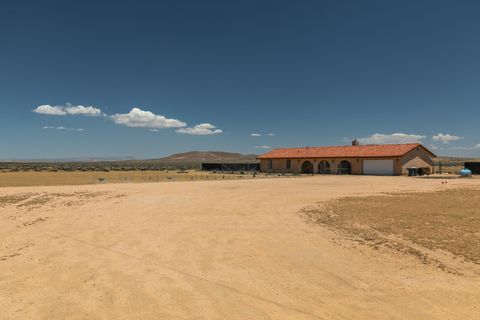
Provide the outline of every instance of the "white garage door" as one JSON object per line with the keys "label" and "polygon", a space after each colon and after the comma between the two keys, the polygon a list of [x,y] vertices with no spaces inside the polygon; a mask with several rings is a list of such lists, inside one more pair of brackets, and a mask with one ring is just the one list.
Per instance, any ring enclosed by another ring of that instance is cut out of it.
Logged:
{"label": "white garage door", "polygon": [[363,160],[363,174],[366,175],[393,175],[393,160]]}

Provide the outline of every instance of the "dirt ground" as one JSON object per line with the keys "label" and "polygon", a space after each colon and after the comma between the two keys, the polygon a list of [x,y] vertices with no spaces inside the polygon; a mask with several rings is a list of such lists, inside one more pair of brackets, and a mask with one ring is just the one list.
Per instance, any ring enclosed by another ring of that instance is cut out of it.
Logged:
{"label": "dirt ground", "polygon": [[303,212],[310,221],[326,226],[339,233],[341,239],[347,238],[354,243],[366,244],[377,250],[389,251],[393,253],[403,253],[415,255],[424,263],[434,265],[449,272],[458,272],[448,267],[451,261],[451,256],[444,257],[445,263],[437,259],[439,255],[434,253],[439,251],[448,252],[458,259],[480,265],[480,189],[468,188],[438,191],[417,193],[403,193],[378,196],[358,197],[345,197],[305,208]]}
{"label": "dirt ground", "polygon": [[[450,237],[435,236],[435,229],[460,237],[463,228],[468,237],[467,246],[474,240],[478,198],[472,199],[472,205],[463,202],[477,195],[472,190],[480,188],[480,179],[450,179],[446,185],[441,180],[399,177],[335,176],[247,180],[92,185],[82,186],[0,188],[0,319],[480,319],[480,272],[475,249],[455,251]],[[404,218],[396,210],[415,200],[424,202],[419,210],[407,210]],[[429,210],[432,206],[458,208],[461,216],[450,215],[452,211]],[[424,254],[428,261],[401,246],[407,246]],[[336,218],[334,223],[325,223],[325,212]],[[383,240],[376,247],[369,237]],[[349,197],[344,201],[332,201],[343,197]],[[406,196],[405,192],[422,192]],[[432,229],[424,225],[433,222]]]}

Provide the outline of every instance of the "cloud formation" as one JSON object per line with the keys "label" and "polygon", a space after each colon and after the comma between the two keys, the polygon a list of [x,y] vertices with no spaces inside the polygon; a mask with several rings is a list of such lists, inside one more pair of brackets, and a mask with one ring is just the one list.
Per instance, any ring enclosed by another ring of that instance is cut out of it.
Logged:
{"label": "cloud formation", "polygon": [[413,134],[397,133],[389,134],[385,134],[375,133],[370,136],[362,138],[356,139],[362,144],[395,144],[408,143],[421,142],[427,136]]}
{"label": "cloud formation", "polygon": [[473,150],[473,147],[459,146],[454,146],[449,148],[451,150]]}
{"label": "cloud formation", "polygon": [[266,145],[261,145],[259,146],[255,146],[255,148],[260,149],[270,149],[273,147]]}
{"label": "cloud formation", "polygon": [[82,128],[69,128],[61,126],[56,126],[58,127],[52,126],[45,126],[41,128],[45,130],[58,130],[75,131],[86,131]]}
{"label": "cloud formation", "polygon": [[145,111],[135,107],[129,113],[125,114],[116,114],[109,117],[117,124],[126,125],[124,126],[130,127],[149,128],[153,129],[170,128],[178,128],[185,127],[186,123],[182,121],[175,119],[169,119],[162,115],[157,115],[149,111]]}
{"label": "cloud formation", "polygon": [[[260,137],[263,135],[260,133],[251,133],[250,136],[253,137]],[[262,134],[264,135],[272,137],[275,136],[275,133],[265,133],[267,134]]]}
{"label": "cloud formation", "polygon": [[[210,123],[203,123],[187,128],[187,124],[181,120],[168,118],[162,115],[155,114],[149,111],[143,110],[137,107],[132,108],[129,113],[117,114],[106,116],[98,107],[86,106],[66,104],[63,106],[41,105],[34,109],[33,112],[41,114],[63,116],[68,115],[103,116],[107,117],[115,123],[129,127],[141,128],[145,128],[152,132],[156,132],[164,128],[177,128],[176,133],[195,135],[211,135],[223,133],[223,131]],[[83,131],[83,129],[74,129],[63,127],[44,126],[43,129],[68,130]]]}
{"label": "cloud formation", "polygon": [[63,106],[41,105],[34,109],[33,112],[40,114],[49,115],[55,115],[59,116],[70,115],[97,116],[101,116],[103,114],[101,109],[91,106],[87,106],[77,105],[75,106],[68,103]]}
{"label": "cloud formation", "polygon": [[221,129],[216,129],[216,126],[213,125],[209,123],[203,123],[193,127],[181,128],[175,131],[178,133],[193,135],[208,135],[219,134],[223,132]]}
{"label": "cloud formation", "polygon": [[463,139],[463,137],[455,136],[456,135],[445,134],[439,133],[439,134],[432,137],[433,140],[443,142],[441,143],[447,144],[453,141],[455,141]]}
{"label": "cloud formation", "polygon": [[98,116],[102,115],[102,111],[98,108],[96,108],[92,106],[84,106],[80,105],[74,106],[68,106],[68,105],[63,109],[70,115],[77,115],[94,116]]}
{"label": "cloud formation", "polygon": [[50,115],[67,115],[66,111],[64,111],[62,107],[58,106],[42,105],[39,106],[33,110],[33,112],[41,114]]}
{"label": "cloud formation", "polygon": [[480,150],[480,144],[476,144],[476,145],[470,147],[464,146],[455,146],[448,148],[451,150]]}

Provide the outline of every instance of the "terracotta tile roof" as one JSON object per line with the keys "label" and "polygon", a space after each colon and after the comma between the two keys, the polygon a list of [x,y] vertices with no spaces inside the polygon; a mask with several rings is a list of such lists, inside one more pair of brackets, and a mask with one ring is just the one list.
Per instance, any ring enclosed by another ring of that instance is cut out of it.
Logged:
{"label": "terracotta tile roof", "polygon": [[413,149],[420,146],[426,150],[433,156],[435,155],[419,143],[414,143],[410,144],[395,144],[373,145],[345,146],[331,146],[313,147],[291,148],[282,148],[274,149],[267,153],[258,157],[258,159],[292,158],[333,158],[370,157],[401,157]]}

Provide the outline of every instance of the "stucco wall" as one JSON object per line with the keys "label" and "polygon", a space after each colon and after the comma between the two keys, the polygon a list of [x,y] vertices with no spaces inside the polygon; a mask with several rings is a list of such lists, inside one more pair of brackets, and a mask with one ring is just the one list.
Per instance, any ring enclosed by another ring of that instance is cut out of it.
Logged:
{"label": "stucco wall", "polygon": [[362,164],[361,159],[337,158],[334,159],[330,158],[304,158],[302,159],[291,159],[291,169],[287,169],[287,159],[272,159],[272,169],[269,169],[267,159],[260,159],[260,170],[263,172],[288,173],[301,173],[302,166],[305,161],[310,161],[313,165],[314,173],[319,173],[319,166],[320,162],[326,160],[330,165],[330,174],[338,174],[338,166],[340,162],[344,160],[350,162],[351,166],[351,174],[362,174]]}
{"label": "stucco wall", "polygon": [[428,152],[424,148],[420,147],[411,151],[403,157],[402,156],[399,170],[402,174],[407,174],[408,172],[407,168],[412,167],[428,167],[433,174],[433,160]]}

